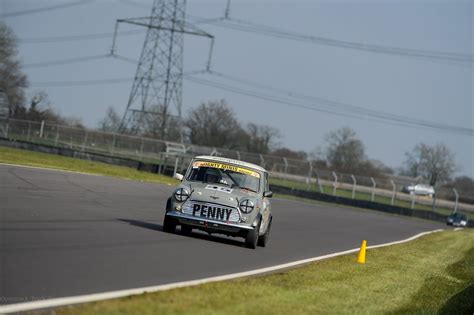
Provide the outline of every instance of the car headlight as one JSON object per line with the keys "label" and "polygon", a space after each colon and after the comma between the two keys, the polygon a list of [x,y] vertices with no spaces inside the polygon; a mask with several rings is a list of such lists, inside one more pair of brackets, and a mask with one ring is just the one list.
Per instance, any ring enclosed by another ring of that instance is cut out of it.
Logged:
{"label": "car headlight", "polygon": [[189,190],[185,188],[178,188],[174,193],[174,195],[175,199],[179,202],[183,202],[187,200],[189,198],[190,194]]}
{"label": "car headlight", "polygon": [[254,202],[248,199],[244,199],[246,200],[241,201],[239,207],[239,208],[242,212],[247,214],[248,213],[252,212],[254,208]]}

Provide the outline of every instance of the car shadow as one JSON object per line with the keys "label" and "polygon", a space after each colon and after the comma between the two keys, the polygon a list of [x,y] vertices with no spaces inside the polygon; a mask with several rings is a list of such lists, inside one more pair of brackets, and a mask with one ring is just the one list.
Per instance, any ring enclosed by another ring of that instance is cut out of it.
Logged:
{"label": "car shadow", "polygon": [[[181,233],[181,228],[178,226],[174,235],[178,235],[191,238],[223,244],[236,246],[241,247],[245,247],[245,243],[236,239],[233,239],[216,235],[209,235],[202,231],[195,229],[189,234],[185,235]],[[116,219],[119,221],[127,223],[134,226],[151,230],[165,233],[161,224],[152,223],[138,220],[128,219]]]}
{"label": "car shadow", "polygon": [[128,223],[131,225],[143,228],[152,230],[157,231],[163,232],[163,227],[161,224],[157,224],[143,221],[128,219],[116,219],[119,221],[123,222]]}
{"label": "car shadow", "polygon": [[243,241],[238,241],[240,240],[229,238],[231,237],[226,237],[218,235],[212,235],[206,234],[206,232],[195,229],[194,228],[192,233],[184,236],[197,239],[214,242],[223,244],[236,246],[239,247],[245,247],[245,245]]}

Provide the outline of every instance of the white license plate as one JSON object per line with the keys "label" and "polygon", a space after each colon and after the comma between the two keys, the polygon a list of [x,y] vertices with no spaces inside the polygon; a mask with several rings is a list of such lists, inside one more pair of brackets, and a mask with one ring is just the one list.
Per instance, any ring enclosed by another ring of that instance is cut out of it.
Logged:
{"label": "white license plate", "polygon": [[240,217],[238,212],[236,209],[224,206],[214,204],[200,203],[188,203],[183,208],[183,213],[194,216],[204,218],[226,222],[240,222]]}

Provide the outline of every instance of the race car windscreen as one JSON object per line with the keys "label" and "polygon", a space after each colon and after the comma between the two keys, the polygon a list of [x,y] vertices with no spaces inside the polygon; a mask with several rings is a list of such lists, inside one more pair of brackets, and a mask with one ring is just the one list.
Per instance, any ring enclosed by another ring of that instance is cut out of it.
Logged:
{"label": "race car windscreen", "polygon": [[205,183],[226,185],[232,188],[237,188],[246,189],[255,192],[259,192],[260,186],[260,175],[258,172],[248,169],[228,164],[203,161],[196,161],[192,164],[192,168],[187,178],[188,181],[197,181]]}

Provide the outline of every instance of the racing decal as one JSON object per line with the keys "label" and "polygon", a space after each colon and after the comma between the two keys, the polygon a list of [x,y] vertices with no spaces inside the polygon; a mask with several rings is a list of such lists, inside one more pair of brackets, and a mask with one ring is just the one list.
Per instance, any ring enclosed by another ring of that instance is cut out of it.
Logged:
{"label": "racing decal", "polygon": [[227,222],[240,222],[240,217],[238,212],[236,209],[214,204],[189,203],[185,205],[183,209],[183,213],[198,217],[206,218],[216,220]]}
{"label": "racing decal", "polygon": [[204,188],[210,190],[214,190],[227,193],[232,193],[233,189],[226,187],[217,186],[213,185],[208,185]]}
{"label": "racing decal", "polygon": [[260,178],[260,174],[257,172],[244,168],[227,164],[214,162],[204,161],[195,161],[192,166],[193,168],[200,167],[209,167],[227,170],[229,170],[258,178]]}

